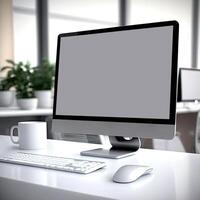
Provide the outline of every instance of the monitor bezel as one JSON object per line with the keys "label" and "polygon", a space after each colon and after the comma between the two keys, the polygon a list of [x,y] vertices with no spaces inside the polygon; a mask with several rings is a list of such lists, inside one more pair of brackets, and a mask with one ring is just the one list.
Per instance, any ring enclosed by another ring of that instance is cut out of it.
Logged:
{"label": "monitor bezel", "polygon": [[[108,28],[91,30],[74,32],[67,33],[63,33],[58,35],[57,46],[56,66],[55,75],[55,87],[54,92],[53,115],[53,119],[73,120],[88,121],[93,121],[116,122],[138,123],[161,124],[175,124],[176,106],[176,101],[177,95],[176,97],[177,81],[177,71],[178,49],[178,41],[179,25],[177,21],[165,21],[163,22],[158,22],[145,24],[129,25],[125,26]],[[57,96],[58,74],[59,67],[60,47],[61,38],[64,37],[70,37],[82,35],[96,34],[110,32],[123,31],[137,29],[138,29],[162,27],[165,26],[172,26],[173,28],[172,54],[171,73],[171,77],[170,100],[170,104],[169,119],[149,118],[132,118],[118,117],[86,116],[64,115],[60,115],[56,114]]]}
{"label": "monitor bezel", "polygon": [[179,68],[179,72],[178,83],[178,96],[177,101],[180,102],[194,102],[196,100],[200,101],[200,97],[199,99],[183,99],[182,94],[183,93],[182,90],[182,72],[185,71],[199,71],[200,73],[200,69],[192,68]]}

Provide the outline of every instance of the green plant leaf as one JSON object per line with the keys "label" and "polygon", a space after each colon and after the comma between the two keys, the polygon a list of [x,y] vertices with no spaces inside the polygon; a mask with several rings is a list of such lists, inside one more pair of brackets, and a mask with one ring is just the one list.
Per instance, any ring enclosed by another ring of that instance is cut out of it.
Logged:
{"label": "green plant leaf", "polygon": [[55,66],[48,61],[49,60],[44,59],[42,62],[42,64],[38,66],[33,69],[33,72],[31,76],[31,80],[32,86],[34,90],[51,90],[53,86],[55,73]]}

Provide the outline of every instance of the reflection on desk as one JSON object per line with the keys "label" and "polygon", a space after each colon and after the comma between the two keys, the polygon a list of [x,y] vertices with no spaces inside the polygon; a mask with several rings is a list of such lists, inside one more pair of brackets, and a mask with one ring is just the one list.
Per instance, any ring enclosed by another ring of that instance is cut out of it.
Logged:
{"label": "reflection on desk", "polygon": [[[98,158],[95,160],[106,161],[107,167],[90,174],[84,175],[62,172],[63,171],[50,170],[25,166],[9,164],[4,163],[0,163],[0,194],[7,199],[23,200],[28,196],[30,200],[43,198],[48,200],[55,199],[82,199],[121,199],[125,200],[134,199],[152,199],[156,200],[164,199],[168,200],[199,199],[200,195],[199,184],[200,186],[200,175],[199,171],[200,161],[200,156],[196,154],[192,154],[154,150],[140,149],[135,155],[123,159],[117,160]],[[37,151],[37,153],[51,155],[63,156],[77,158],[81,158],[80,151],[101,147],[101,145],[88,144],[53,140],[48,140],[47,149]],[[115,171],[124,164],[145,165],[153,167],[154,169],[152,174],[142,177],[135,182],[128,184],[117,184],[112,181],[112,177]],[[0,136],[0,152],[2,153],[19,150],[10,141],[8,136]],[[93,160],[95,158],[83,157],[89,159]]]}

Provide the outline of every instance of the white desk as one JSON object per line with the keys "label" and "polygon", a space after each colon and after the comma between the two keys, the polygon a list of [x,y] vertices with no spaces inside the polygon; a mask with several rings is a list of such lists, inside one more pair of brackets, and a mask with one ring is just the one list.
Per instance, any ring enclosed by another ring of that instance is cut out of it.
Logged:
{"label": "white desk", "polygon": [[0,107],[0,118],[7,117],[15,117],[32,116],[43,116],[52,115],[53,112],[52,109],[48,108],[50,109],[43,109],[39,108],[32,110],[22,110],[17,107]]}
{"label": "white desk", "polygon": [[[134,156],[118,160],[83,157],[82,158],[94,160],[102,160],[107,163],[107,167],[87,175],[83,175],[32,167],[4,163],[0,163],[0,199],[5,200],[30,200],[34,199],[47,200],[56,199],[60,200],[64,199],[75,200],[79,199],[83,200],[88,199],[120,199],[124,200],[128,199],[132,200],[134,199],[143,200],[147,199],[158,200],[200,200],[200,155],[176,152],[172,152],[140,149]],[[148,175],[141,178],[135,182],[128,184],[119,184],[112,182],[112,178],[113,174],[118,168],[125,164],[131,164],[148,165],[154,168],[152,175]],[[92,144],[88,144],[68,142],[64,141],[48,140],[47,149],[38,151],[36,152],[51,155],[60,155],[69,157],[80,158],[79,151],[100,146]],[[0,152],[15,151],[19,149],[11,143],[8,136],[0,136]]]}

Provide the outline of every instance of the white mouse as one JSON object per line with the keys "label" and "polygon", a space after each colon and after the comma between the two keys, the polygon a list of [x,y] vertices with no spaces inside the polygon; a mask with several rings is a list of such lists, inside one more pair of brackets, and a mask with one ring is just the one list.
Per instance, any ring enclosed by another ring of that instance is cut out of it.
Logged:
{"label": "white mouse", "polygon": [[115,172],[115,174],[113,176],[113,181],[119,183],[128,183],[132,182],[136,180],[140,177],[149,173],[154,169],[148,166],[132,165],[126,165],[121,167]]}

